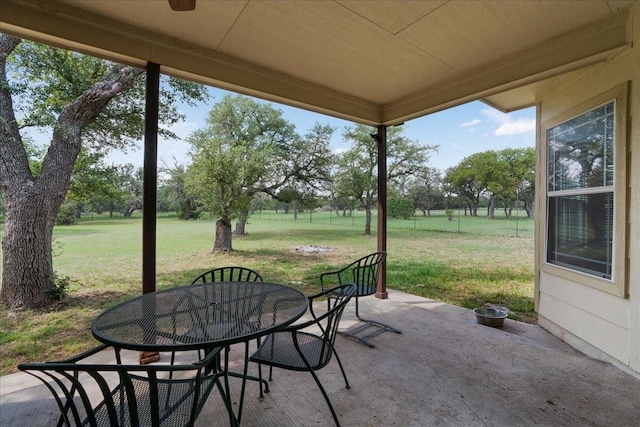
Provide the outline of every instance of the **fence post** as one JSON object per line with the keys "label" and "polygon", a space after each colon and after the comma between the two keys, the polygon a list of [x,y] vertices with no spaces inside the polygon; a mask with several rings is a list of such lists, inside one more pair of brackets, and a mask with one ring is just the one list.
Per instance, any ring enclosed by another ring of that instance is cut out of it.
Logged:
{"label": "fence post", "polygon": [[518,228],[519,222],[519,201],[517,197],[516,204],[516,236],[518,239],[519,235],[519,226]]}

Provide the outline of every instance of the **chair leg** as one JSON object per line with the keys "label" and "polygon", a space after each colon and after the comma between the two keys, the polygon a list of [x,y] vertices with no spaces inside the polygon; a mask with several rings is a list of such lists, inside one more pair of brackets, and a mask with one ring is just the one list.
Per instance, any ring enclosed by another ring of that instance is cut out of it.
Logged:
{"label": "chair leg", "polygon": [[344,379],[345,380],[346,388],[350,390],[350,386],[347,379],[346,373],[341,362],[336,350],[333,347],[333,353],[338,363]]}
{"label": "chair leg", "polygon": [[[267,381],[262,378],[261,365],[258,365],[259,373],[258,377],[251,375],[246,375],[246,376],[242,373],[231,371],[227,372],[226,375],[229,376],[242,379],[246,378],[248,380],[255,381],[259,382],[260,390],[260,397],[262,398],[264,397],[263,392],[263,385],[264,387],[264,393],[269,393],[270,389]],[[222,369],[220,358],[217,359],[218,364],[217,368],[218,372],[223,372],[223,367]]]}
{"label": "chair leg", "polygon": [[[310,363],[301,351],[298,345],[297,339],[294,339],[294,343],[295,347],[299,354],[307,369],[311,374],[313,378],[321,392],[330,410],[335,423],[337,427],[340,427],[340,424],[337,415],[329,398],[325,390],[315,372],[311,367]],[[341,363],[339,363],[341,368],[342,369]],[[333,350],[336,356],[335,350]],[[344,376],[344,369],[343,374]],[[345,378],[346,381],[346,375]]]}
{"label": "chair leg", "polygon": [[224,372],[224,389],[218,381],[218,387],[220,391],[223,396],[225,404],[229,413],[230,425],[234,427],[239,427],[239,422],[234,414],[231,401],[230,389],[228,377],[229,375],[228,369],[229,363],[229,355],[230,347],[226,345],[225,350],[225,357],[224,370],[221,372]]}
{"label": "chair leg", "polygon": [[[244,399],[245,390],[246,386],[247,374],[249,358],[249,342],[245,342],[245,350],[244,367],[239,405],[238,410],[237,421],[239,425],[241,423],[241,419]],[[262,396],[262,383],[260,377],[260,393]]]}
{"label": "chair leg", "polygon": [[309,368],[309,370],[319,388],[322,393],[327,404],[330,410],[335,423],[337,427],[340,427],[340,424],[337,415],[329,398],[325,390],[316,374],[313,370]]}
{"label": "chair leg", "polygon": [[[260,398],[264,398],[263,390],[262,368],[262,364],[258,364],[258,368],[259,388],[260,386],[259,392]],[[261,342],[261,337],[257,337],[257,348],[260,348]],[[267,393],[269,392],[268,385],[265,381],[266,387],[265,385],[265,390],[264,392]],[[246,364],[247,362],[248,364],[248,358],[247,360]]]}

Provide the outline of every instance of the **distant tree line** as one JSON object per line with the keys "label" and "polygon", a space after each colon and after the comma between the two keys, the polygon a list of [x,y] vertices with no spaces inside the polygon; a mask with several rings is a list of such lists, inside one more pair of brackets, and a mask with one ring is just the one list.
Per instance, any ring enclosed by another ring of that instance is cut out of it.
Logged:
{"label": "distant tree line", "polygon": [[[160,212],[174,212],[182,219],[212,218],[218,220],[213,250],[232,250],[232,236],[244,236],[247,215],[266,209],[292,214],[324,206],[340,216],[351,216],[354,210],[362,210],[366,213],[365,234],[371,234],[371,213],[377,202],[377,143],[371,135],[376,129],[358,124],[344,130],[343,138],[352,144],[349,149],[339,154],[330,153],[329,142],[334,131],[330,126],[317,124],[305,136],[296,135],[294,126],[283,118],[280,111],[269,105],[241,96],[227,95],[211,109],[206,127],[195,131],[188,139],[192,143],[191,163],[187,165],[176,163],[162,166],[156,209]],[[429,154],[437,147],[421,145],[404,137],[401,127],[391,127],[388,136],[388,215],[392,218],[409,218],[416,215],[430,216],[433,210],[463,209],[465,215],[478,216],[479,208],[486,208],[486,218],[493,219],[499,207],[509,219],[517,202],[530,218],[533,214],[535,157],[533,148],[493,150],[472,154],[444,172],[428,165]],[[60,223],[70,223],[83,212],[114,213],[127,217],[134,211],[142,208],[142,169],[129,164],[106,166],[98,159],[92,163],[81,156],[78,160],[78,173],[73,174],[67,198],[58,215]],[[237,225],[232,232],[233,219]]]}
{"label": "distant tree line", "polygon": [[[275,107],[241,96],[227,95],[211,109],[206,126],[192,133],[187,140],[192,144],[191,161],[188,165],[176,163],[162,166],[156,209],[160,212],[176,212],[181,219],[213,218],[217,221],[213,250],[232,251],[232,236],[244,236],[247,216],[265,208],[296,216],[299,212],[324,206],[342,216],[351,216],[354,210],[364,210],[366,217],[364,234],[371,234],[371,214],[377,203],[377,142],[370,136],[376,129],[362,125],[355,125],[344,130],[342,138],[352,144],[349,149],[339,154],[330,153],[329,145],[334,129],[327,125],[316,124],[306,135],[298,135],[293,124],[289,123]],[[533,148],[493,150],[472,154],[444,172],[428,165],[429,155],[436,147],[422,145],[405,137],[401,127],[390,127],[388,134],[388,215],[392,218],[409,218],[417,214],[430,217],[432,210],[463,209],[465,215],[478,216],[479,208],[486,208],[486,218],[493,219],[499,207],[509,219],[517,202],[529,217],[533,214],[535,159]],[[129,164],[106,166],[101,160],[79,155],[66,199],[58,214],[58,223],[69,224],[83,212],[110,213],[118,212],[126,217],[142,207],[142,169]]]}

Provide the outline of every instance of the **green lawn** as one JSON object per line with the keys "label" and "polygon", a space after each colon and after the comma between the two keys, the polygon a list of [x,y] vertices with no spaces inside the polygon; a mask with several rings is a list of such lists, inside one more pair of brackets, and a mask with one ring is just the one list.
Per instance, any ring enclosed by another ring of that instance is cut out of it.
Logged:
{"label": "green lawn", "polygon": [[[516,319],[535,323],[533,308],[533,220],[519,217],[516,237],[515,220],[476,218],[460,216],[449,222],[441,212],[432,217],[413,220],[389,220],[388,225],[388,250],[387,279],[389,288],[437,299],[470,308],[489,302],[508,307]],[[12,373],[19,362],[61,358],[96,344],[88,330],[93,317],[109,306],[141,293],[141,248],[142,226],[140,218],[111,220],[94,215],[73,226],[55,227],[54,267],[59,276],[69,276],[72,280],[68,297],[46,309],[11,311],[2,308],[0,314],[0,374]],[[170,218],[159,218],[157,228],[157,288],[186,284],[203,270],[225,265],[244,265],[258,270],[266,280],[291,284],[309,294],[319,290],[318,274],[376,250],[376,236],[364,236],[364,214],[359,211],[354,219],[338,217],[333,213],[300,214],[295,222],[290,215],[277,218],[274,212],[270,218],[264,213],[250,217],[245,237],[233,239],[233,253],[210,253],[214,236],[214,220],[182,221]],[[296,252],[295,246],[316,245],[331,247],[332,252],[319,254]]]}

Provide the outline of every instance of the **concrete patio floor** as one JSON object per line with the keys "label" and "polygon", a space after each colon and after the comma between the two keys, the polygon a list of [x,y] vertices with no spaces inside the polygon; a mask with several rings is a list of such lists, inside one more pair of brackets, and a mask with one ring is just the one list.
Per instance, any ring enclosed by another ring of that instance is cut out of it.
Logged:
{"label": "concrete patio floor", "polygon": [[[379,300],[371,297],[361,300],[361,312],[400,328],[402,335],[386,332],[373,338],[376,348],[370,348],[341,336],[337,338],[337,348],[352,387],[347,390],[335,360],[318,373],[344,426],[608,426],[625,427],[640,426],[640,378],[610,364],[584,356],[537,326],[523,324],[507,319],[503,328],[491,328],[477,324],[472,311],[390,290],[388,300]],[[298,426],[333,425],[333,420],[321,394],[308,373],[276,370],[269,394],[260,400],[256,382],[248,382],[242,426]],[[19,373],[0,378],[0,427],[55,425],[58,413],[45,387]],[[197,426],[227,426],[228,419],[219,396],[214,391],[197,422]],[[346,327],[354,322],[353,304],[345,312],[341,326]],[[233,356],[242,357],[242,348],[232,351]],[[232,380],[232,390],[239,390],[239,381]]]}

